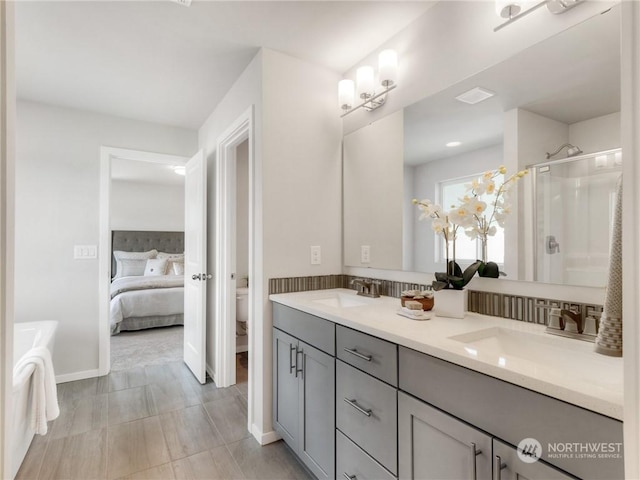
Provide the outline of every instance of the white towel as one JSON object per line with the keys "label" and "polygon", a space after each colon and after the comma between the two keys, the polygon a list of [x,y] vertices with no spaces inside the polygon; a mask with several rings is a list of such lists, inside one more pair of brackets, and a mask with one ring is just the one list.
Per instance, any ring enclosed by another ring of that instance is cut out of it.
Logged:
{"label": "white towel", "polygon": [[33,365],[35,368],[32,375],[31,398],[30,426],[34,429],[36,434],[43,435],[47,434],[47,421],[53,420],[59,416],[59,409],[57,395],[57,390],[54,371],[50,351],[45,347],[34,347],[15,364],[13,373],[14,377],[19,376],[22,371]]}

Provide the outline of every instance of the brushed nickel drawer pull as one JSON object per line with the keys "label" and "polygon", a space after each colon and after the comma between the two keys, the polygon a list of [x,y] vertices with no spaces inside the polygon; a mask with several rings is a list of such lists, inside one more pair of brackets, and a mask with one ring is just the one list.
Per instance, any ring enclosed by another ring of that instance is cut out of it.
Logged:
{"label": "brushed nickel drawer pull", "polygon": [[357,479],[356,475],[349,475],[348,473],[344,472],[343,475],[344,478],[348,480],[357,480]]}
{"label": "brushed nickel drawer pull", "polygon": [[370,417],[372,413],[372,409],[365,409],[358,405],[355,399],[352,400],[345,397],[343,401],[350,405],[361,413],[367,416],[368,417]]}
{"label": "brushed nickel drawer pull", "polygon": [[480,455],[483,451],[481,450],[476,449],[476,445],[475,443],[471,443],[470,447],[471,451],[471,463],[472,479],[475,480],[477,479],[477,473],[476,456]]}
{"label": "brushed nickel drawer pull", "polygon": [[507,466],[506,464],[502,462],[501,457],[495,455],[494,458],[493,472],[493,476],[494,480],[501,480],[501,470],[506,468]]}
{"label": "brushed nickel drawer pull", "polygon": [[370,355],[365,355],[361,353],[354,349],[350,349],[346,347],[345,346],[344,351],[353,355],[359,358],[370,362],[372,360],[372,356]]}
{"label": "brushed nickel drawer pull", "polygon": [[[296,369],[296,365],[294,362],[292,358],[293,356],[293,352],[297,350],[297,347],[291,344],[290,345],[290,349],[289,353],[290,361],[290,374],[292,374],[294,369],[295,367]],[[296,363],[297,361],[297,354],[296,356]]]}

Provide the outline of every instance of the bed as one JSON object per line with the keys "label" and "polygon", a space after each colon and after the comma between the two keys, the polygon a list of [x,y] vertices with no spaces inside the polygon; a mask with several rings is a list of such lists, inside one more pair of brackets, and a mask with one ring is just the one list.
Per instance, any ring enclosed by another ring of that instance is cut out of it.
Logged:
{"label": "bed", "polygon": [[124,331],[137,330],[174,325],[183,325],[184,309],[184,232],[132,231],[112,231],[112,273],[110,311],[110,326],[112,336]]}

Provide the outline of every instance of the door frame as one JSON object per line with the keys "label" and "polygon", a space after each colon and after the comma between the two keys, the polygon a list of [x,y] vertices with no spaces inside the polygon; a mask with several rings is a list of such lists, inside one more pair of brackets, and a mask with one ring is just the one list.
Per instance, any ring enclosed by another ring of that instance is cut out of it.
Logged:
{"label": "door frame", "polygon": [[264,349],[258,340],[263,338],[261,310],[256,302],[262,289],[262,256],[257,247],[261,244],[261,212],[258,200],[260,196],[257,165],[254,144],[254,109],[252,105],[232,123],[218,138],[216,143],[215,194],[216,201],[215,206],[216,241],[215,252],[215,354],[214,379],[218,387],[226,387],[236,383],[235,340],[235,290],[231,287],[236,283],[222,279],[230,280],[235,266],[235,225],[236,183],[235,166],[237,146],[246,140],[248,144],[249,212],[249,280],[250,284],[248,301],[249,311],[248,347],[249,351],[248,379],[248,429],[255,436],[253,425],[254,405],[262,405],[262,396],[254,394],[261,392],[257,375],[256,360],[262,358]]}
{"label": "door frame", "polygon": [[167,165],[185,165],[189,157],[170,155],[144,151],[102,146],[100,150],[100,182],[99,217],[98,273],[99,277],[99,303],[98,307],[99,313],[99,364],[98,368],[100,376],[107,375],[110,370],[110,341],[109,308],[111,273],[111,245],[110,204],[111,182],[111,163],[112,159],[128,160]]}

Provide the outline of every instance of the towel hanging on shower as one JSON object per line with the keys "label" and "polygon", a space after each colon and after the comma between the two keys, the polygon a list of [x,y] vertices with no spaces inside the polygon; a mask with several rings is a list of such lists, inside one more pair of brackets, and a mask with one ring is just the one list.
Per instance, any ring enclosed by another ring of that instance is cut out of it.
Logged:
{"label": "towel hanging on shower", "polygon": [[622,213],[622,175],[618,181],[616,192],[616,202],[614,212],[613,227],[611,239],[608,280],[604,305],[597,337],[595,341],[595,352],[606,355],[621,357],[623,352],[622,337]]}

